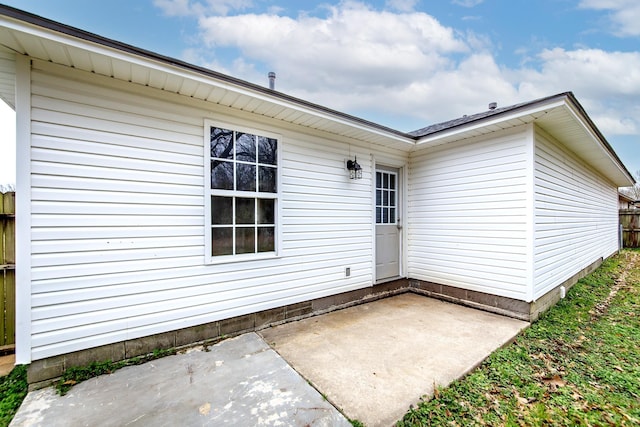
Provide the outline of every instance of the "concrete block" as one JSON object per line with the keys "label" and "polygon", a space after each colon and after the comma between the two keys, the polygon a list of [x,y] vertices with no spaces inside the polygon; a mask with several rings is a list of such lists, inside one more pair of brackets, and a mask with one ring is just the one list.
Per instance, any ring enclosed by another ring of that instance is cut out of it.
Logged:
{"label": "concrete block", "polygon": [[308,314],[313,312],[312,301],[307,301],[301,303],[290,305],[286,307],[286,319],[289,319]]}
{"label": "concrete block", "polygon": [[266,326],[276,322],[280,322],[286,319],[286,307],[278,307],[278,308],[267,310],[262,311],[255,314],[255,328],[258,329]]}
{"label": "concrete block", "polygon": [[382,293],[392,292],[397,291],[401,289],[409,287],[409,281],[406,279],[400,279],[380,284],[374,286],[372,290],[373,294]]}
{"label": "concrete block", "polygon": [[125,347],[123,342],[111,344],[79,351],[65,355],[65,370],[72,367],[85,366],[93,362],[118,361],[125,359]]}
{"label": "concrete block", "polygon": [[[328,309],[332,307],[336,307],[356,301],[360,300],[372,294],[372,287],[365,288],[326,297],[318,299],[312,301],[311,311],[319,311]],[[288,315],[288,317],[293,317],[295,316]]]}
{"label": "concrete block", "polygon": [[481,292],[467,290],[467,297],[469,301],[484,305],[490,307],[497,307],[497,296]]}
{"label": "concrete block", "polygon": [[497,297],[497,307],[504,310],[520,314],[524,314],[529,315],[530,311],[530,304],[524,301],[503,297]]}
{"label": "concrete block", "polygon": [[175,346],[182,346],[206,340],[214,339],[220,336],[220,331],[219,322],[213,322],[182,329],[176,331]]}
{"label": "concrete block", "polygon": [[42,382],[59,377],[63,374],[65,368],[64,365],[64,356],[61,355],[34,361],[30,364],[27,370],[27,383],[37,383]]}
{"label": "concrete block", "polygon": [[446,285],[442,285],[442,287],[441,294],[461,300],[467,300],[467,290],[465,289],[455,287]]}
{"label": "concrete block", "polygon": [[250,331],[255,329],[255,314],[248,314],[250,315],[239,316],[224,320],[220,321],[220,335],[234,335],[240,332],[246,331]]}
{"label": "concrete block", "polygon": [[157,349],[167,349],[175,347],[176,339],[176,335],[175,330],[171,332],[163,333],[131,340],[125,341],[125,358],[130,358],[150,353]]}
{"label": "concrete block", "polygon": [[419,280],[412,280],[411,282],[411,286],[416,288],[422,290],[429,292],[438,294],[442,294],[442,285],[430,282],[423,281]]}

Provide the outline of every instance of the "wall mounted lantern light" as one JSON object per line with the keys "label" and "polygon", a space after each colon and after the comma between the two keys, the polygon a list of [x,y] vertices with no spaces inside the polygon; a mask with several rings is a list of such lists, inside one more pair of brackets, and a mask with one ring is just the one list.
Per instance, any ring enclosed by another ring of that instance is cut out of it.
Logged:
{"label": "wall mounted lantern light", "polygon": [[354,160],[348,160],[347,163],[347,168],[349,171],[349,175],[350,179],[362,179],[362,170],[361,166],[357,163],[357,158],[358,157],[354,156]]}

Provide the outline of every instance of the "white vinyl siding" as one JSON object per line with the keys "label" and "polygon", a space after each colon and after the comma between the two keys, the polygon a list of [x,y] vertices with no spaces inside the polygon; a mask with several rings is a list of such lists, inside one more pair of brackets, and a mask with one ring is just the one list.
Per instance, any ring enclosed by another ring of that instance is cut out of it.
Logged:
{"label": "white vinyl siding", "polygon": [[528,253],[528,222],[527,197],[531,197],[528,183],[530,172],[530,139],[526,127],[520,127],[515,130],[493,134],[491,139],[483,138],[445,144],[413,154],[410,160],[409,177],[409,210],[408,215],[409,277],[416,279],[523,300],[526,299],[530,265]]}
{"label": "white vinyl siding", "polygon": [[15,77],[16,71],[15,58],[15,54],[3,51],[0,46],[0,98],[12,108],[15,108]]}
{"label": "white vinyl siding", "polygon": [[577,156],[562,147],[539,128],[536,133],[535,162],[535,232],[534,263],[535,267],[534,288],[534,298],[538,298],[599,259],[608,257],[618,249],[618,203],[617,188],[582,162]]}
{"label": "white vinyl siding", "polygon": [[[87,348],[187,327],[370,286],[372,281],[372,225],[371,163],[360,161],[365,173],[362,180],[349,180],[344,164],[349,149],[361,159],[371,158],[371,152],[339,142],[298,133],[294,128],[274,128],[249,115],[225,116],[223,107],[39,61],[34,61],[32,76],[32,136],[31,159],[32,209],[31,356],[34,360]],[[216,265],[204,265],[204,196],[203,131],[205,120],[222,120],[282,135],[280,213],[282,229],[282,253],[275,259]],[[345,277],[345,267],[351,267],[351,277]]]}

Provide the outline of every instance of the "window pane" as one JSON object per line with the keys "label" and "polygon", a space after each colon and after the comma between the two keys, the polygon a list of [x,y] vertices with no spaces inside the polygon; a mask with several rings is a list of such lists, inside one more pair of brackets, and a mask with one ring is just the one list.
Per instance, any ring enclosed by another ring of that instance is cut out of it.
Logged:
{"label": "window pane", "polygon": [[256,166],[238,163],[236,165],[236,183],[237,185],[236,190],[241,191],[249,191],[256,192]]}
{"label": "window pane", "polygon": [[216,160],[211,159],[211,189],[218,189],[233,190],[233,163],[224,161]]}
{"label": "window pane", "polygon": [[389,221],[390,223],[394,223],[396,222],[395,209],[391,207],[389,217]]}
{"label": "window pane", "polygon": [[382,203],[382,190],[376,190],[376,205],[380,206]]}
{"label": "window pane", "polygon": [[383,208],[383,223],[389,223],[388,208]]}
{"label": "window pane", "polygon": [[251,198],[236,198],[236,224],[255,224],[255,199]]}
{"label": "window pane", "polygon": [[255,228],[253,227],[246,228],[245,226],[241,228],[236,228],[236,254],[249,253],[255,253]]}
{"label": "window pane", "polygon": [[376,174],[376,187],[378,188],[382,188],[382,173],[378,172]]}
{"label": "window pane", "polygon": [[258,252],[267,252],[275,250],[275,227],[259,227],[258,230]]}
{"label": "window pane", "polygon": [[210,142],[211,156],[213,158],[217,158],[232,159],[233,153],[233,131],[226,129],[212,127],[211,130]]}
{"label": "window pane", "polygon": [[275,201],[271,199],[258,199],[258,224],[275,224]]}
{"label": "window pane", "polygon": [[382,209],[381,207],[377,207],[376,210],[376,223],[381,223],[382,219]]}
{"label": "window pane", "polygon": [[383,206],[389,206],[389,192],[387,191],[383,191]]}
{"label": "window pane", "polygon": [[251,162],[256,163],[256,136],[254,135],[236,132],[236,160],[243,161]]}
{"label": "window pane", "polygon": [[395,205],[396,192],[394,191],[390,191],[389,198],[389,205],[391,206],[395,206],[396,204]]}
{"label": "window pane", "polygon": [[277,168],[269,167],[259,166],[259,192],[268,192],[273,193],[277,192],[276,174]]}
{"label": "window pane", "polygon": [[212,225],[218,225],[233,224],[233,198],[227,197],[211,196],[211,219]]}
{"label": "window pane", "polygon": [[277,165],[277,140],[275,139],[259,136],[258,137],[258,162],[264,164]]}
{"label": "window pane", "polygon": [[389,188],[392,189],[396,189],[396,187],[395,180],[396,176],[392,174],[390,174],[389,177],[390,182],[389,184]]}
{"label": "window pane", "polygon": [[389,189],[389,175],[385,173],[383,175],[383,188],[387,189],[388,187]]}
{"label": "window pane", "polygon": [[233,255],[233,231],[232,227],[218,228],[213,227],[212,230],[212,256],[227,255]]}

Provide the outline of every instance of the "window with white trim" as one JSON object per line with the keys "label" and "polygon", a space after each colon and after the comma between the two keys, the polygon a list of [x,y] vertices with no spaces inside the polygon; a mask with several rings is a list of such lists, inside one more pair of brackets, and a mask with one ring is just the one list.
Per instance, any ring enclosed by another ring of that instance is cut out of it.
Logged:
{"label": "window with white trim", "polygon": [[207,221],[206,244],[207,256],[212,262],[248,258],[255,258],[261,255],[275,254],[277,249],[278,157],[278,139],[272,136],[265,136],[228,127],[207,124],[206,131],[208,138],[206,174],[208,191],[206,195]]}

